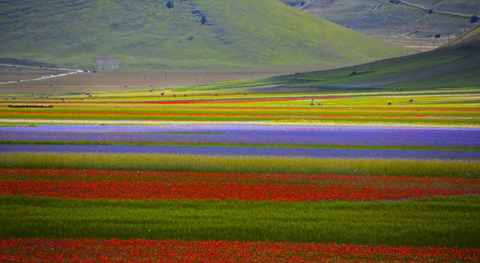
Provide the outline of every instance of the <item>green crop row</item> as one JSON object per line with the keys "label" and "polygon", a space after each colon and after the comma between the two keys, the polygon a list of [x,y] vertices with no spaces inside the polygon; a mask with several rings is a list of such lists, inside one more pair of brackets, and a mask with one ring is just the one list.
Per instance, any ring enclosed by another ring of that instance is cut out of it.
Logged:
{"label": "green crop row", "polygon": [[292,118],[306,116],[316,117],[329,116],[337,116],[346,118],[357,116],[363,116],[372,118],[379,117],[393,117],[416,118],[416,116],[468,117],[480,117],[479,111],[472,111],[467,107],[450,111],[445,111],[429,107],[427,109],[422,105],[411,105],[411,108],[401,107],[387,107],[387,101],[395,101],[390,99],[382,99],[384,106],[368,107],[359,104],[367,104],[375,102],[363,101],[359,101],[337,107],[297,107],[302,105],[308,106],[311,101],[292,101],[292,106],[281,101],[277,106],[272,107],[275,102],[269,102],[264,105],[257,104],[262,109],[246,103],[216,103],[207,107],[205,104],[184,106],[155,106],[145,107],[106,105],[102,107],[87,104],[80,107],[70,107],[62,105],[55,108],[40,109],[36,108],[8,108],[2,109],[3,114],[24,114],[26,118],[33,114],[42,115],[46,113],[51,114],[70,114],[74,115],[81,114],[111,114],[113,115],[132,114],[134,119],[137,115],[147,115],[151,114],[150,118],[157,114],[190,115],[219,115],[226,117],[234,117],[251,116],[256,118],[261,117],[267,118],[279,116],[283,118]]}
{"label": "green crop row", "polygon": [[480,228],[477,221],[480,216],[480,196],[422,199],[392,202],[386,201],[364,202],[352,202],[340,201],[305,203],[270,202],[173,200],[146,200],[142,201],[112,200],[83,200],[27,197],[23,196],[0,196],[0,235],[4,237],[77,238],[115,238],[128,239],[135,238],[160,239],[205,240],[285,241],[322,243],[329,242],[345,243],[426,246],[443,246],[476,247],[480,246]]}
{"label": "green crop row", "polygon": [[237,156],[182,155],[168,154],[119,154],[97,153],[0,153],[0,168],[51,168],[129,170],[148,170],[214,172],[278,173],[323,174],[368,175],[404,176],[419,177],[423,176],[436,177],[446,176],[453,177],[463,177],[480,178],[480,161],[456,161],[397,159],[323,159],[300,157]]}
{"label": "green crop row", "polygon": [[273,116],[259,117],[253,117],[231,116],[232,117],[218,116],[162,116],[134,115],[130,116],[124,115],[67,115],[53,114],[49,115],[37,114],[30,114],[26,115],[18,114],[0,114],[0,119],[15,119],[64,120],[69,120],[73,119],[78,120],[153,120],[162,121],[166,120],[173,121],[293,121],[301,122],[306,120],[313,121],[323,121],[346,122],[354,122],[360,124],[378,123],[413,124],[420,122],[426,125],[480,125],[480,119],[466,119],[416,118],[404,118],[400,119],[396,118],[353,118],[349,117],[341,118],[330,118],[314,117],[310,118],[306,117],[277,117]]}

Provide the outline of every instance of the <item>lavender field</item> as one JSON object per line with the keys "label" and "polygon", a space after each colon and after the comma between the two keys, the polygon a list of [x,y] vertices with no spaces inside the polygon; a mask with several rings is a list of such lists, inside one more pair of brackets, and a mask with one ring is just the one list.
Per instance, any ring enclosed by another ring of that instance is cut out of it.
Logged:
{"label": "lavender field", "polygon": [[35,127],[0,127],[0,140],[6,143],[0,146],[1,152],[88,152],[111,153],[156,153],[179,154],[228,155],[304,156],[324,158],[401,158],[424,159],[480,159],[480,129],[472,128],[408,128],[364,127],[360,126],[346,127],[315,127],[268,125],[205,125],[125,126],[63,125],[39,125]]}
{"label": "lavender field", "polygon": [[137,125],[133,126],[113,126],[71,125],[67,126],[57,125],[41,125],[34,127],[0,127],[0,140],[31,141],[102,142],[172,143],[219,144],[278,145],[302,145],[355,146],[383,146],[406,147],[447,147],[480,148],[480,128],[447,128],[369,127],[356,126],[352,127],[318,127],[266,125],[182,125],[148,126]]}

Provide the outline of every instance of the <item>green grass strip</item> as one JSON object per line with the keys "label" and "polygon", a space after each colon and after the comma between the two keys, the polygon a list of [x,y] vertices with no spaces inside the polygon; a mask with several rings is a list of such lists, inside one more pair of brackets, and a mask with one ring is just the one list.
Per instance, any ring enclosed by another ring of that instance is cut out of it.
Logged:
{"label": "green grass strip", "polygon": [[480,228],[477,221],[480,216],[480,196],[422,199],[394,202],[383,201],[367,202],[349,202],[341,201],[306,203],[230,201],[166,200],[148,200],[138,201],[116,200],[80,200],[47,198],[0,196],[0,234],[5,238],[39,237],[44,238],[119,238],[123,239],[140,238],[153,239],[273,241],[312,242],[322,243],[326,242],[394,245],[480,247]]}
{"label": "green grass strip", "polygon": [[136,154],[80,153],[0,153],[0,168],[51,168],[129,170],[154,170],[177,171],[221,172],[272,173],[329,174],[364,175],[411,176],[421,176],[440,177],[444,176],[480,178],[480,161],[459,161],[399,159],[323,159],[303,157],[242,156],[181,155],[171,154]]}
{"label": "green grass strip", "polygon": [[430,150],[453,151],[480,151],[480,148],[476,147],[426,147],[404,146],[373,146],[351,145],[301,145],[279,144],[234,144],[212,143],[185,143],[177,142],[179,143],[149,142],[119,142],[105,141],[101,142],[85,141],[26,141],[4,140],[0,140],[0,144],[29,145],[114,145],[137,146],[201,146],[224,147],[239,147],[262,148],[299,148],[322,149],[341,149],[364,150]]}
{"label": "green grass strip", "polygon": [[227,117],[223,116],[160,116],[138,115],[134,116],[122,115],[44,115],[27,114],[29,115],[0,114],[0,119],[13,119],[36,120],[66,120],[107,121],[112,121],[114,120],[121,121],[193,121],[275,121],[303,122],[304,121],[328,121],[337,123],[346,122],[353,122],[362,125],[372,123],[403,124],[413,124],[422,123],[422,125],[480,125],[480,119],[467,119],[415,118],[378,118],[372,117],[366,118],[344,117],[339,118],[325,117],[303,117],[270,116],[260,117],[236,116],[231,116]]}

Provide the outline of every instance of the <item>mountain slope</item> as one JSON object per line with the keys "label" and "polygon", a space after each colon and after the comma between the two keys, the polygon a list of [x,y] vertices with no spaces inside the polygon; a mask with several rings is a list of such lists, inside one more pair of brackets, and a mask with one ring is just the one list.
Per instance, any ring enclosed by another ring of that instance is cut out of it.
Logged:
{"label": "mountain slope", "polygon": [[451,41],[445,45],[442,46],[442,48],[453,48],[472,47],[480,45],[480,26],[478,26],[468,31],[462,35]]}
{"label": "mountain slope", "polygon": [[221,0],[148,0],[107,0],[89,1],[85,0],[57,1],[3,0],[0,4],[0,27],[3,33],[0,37],[0,57],[35,60],[54,64],[58,66],[91,69],[93,65],[100,70],[110,70],[210,69],[257,67],[314,66],[320,68],[328,68],[351,65],[406,54],[402,48],[369,37],[291,8],[276,0]]}
{"label": "mountain slope", "polygon": [[[222,85],[222,88],[237,89],[252,89],[249,93],[257,92],[280,93],[320,92],[341,91],[376,91],[380,90],[397,92],[408,91],[430,90],[432,88],[447,88],[480,87],[480,26],[479,26],[445,46],[436,50],[403,57],[388,59],[365,64],[325,71],[318,71],[270,78],[262,80],[256,80],[230,85]],[[216,88],[215,84],[210,88]]]}
{"label": "mountain slope", "polygon": [[[441,88],[448,88],[480,86],[480,26],[455,39],[450,45],[446,45],[439,49],[414,55],[390,59],[362,65],[322,72],[315,72],[286,77],[283,81],[288,80],[292,88],[306,87],[318,90],[347,89],[367,90],[374,89],[395,90],[399,89],[406,90],[424,90],[432,87]],[[273,79],[275,83],[284,77]]]}
{"label": "mountain slope", "polygon": [[340,0],[280,0],[290,5],[293,5],[306,12],[319,17],[372,36],[393,37],[406,39],[431,38],[438,34],[445,41],[452,37],[457,36],[476,26],[479,22],[471,23],[472,15],[480,15],[480,6],[477,0],[358,0],[354,1]]}

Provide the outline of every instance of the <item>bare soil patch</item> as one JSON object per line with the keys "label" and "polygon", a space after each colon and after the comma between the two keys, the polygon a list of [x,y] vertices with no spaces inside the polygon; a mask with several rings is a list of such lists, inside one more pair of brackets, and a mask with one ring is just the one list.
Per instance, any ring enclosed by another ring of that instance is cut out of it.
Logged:
{"label": "bare soil patch", "polygon": [[40,71],[35,71],[29,72],[31,71],[27,71],[23,72],[0,72],[0,82],[12,81],[19,80],[31,79],[40,78],[43,76],[48,74],[48,75],[52,74],[52,72]]}

